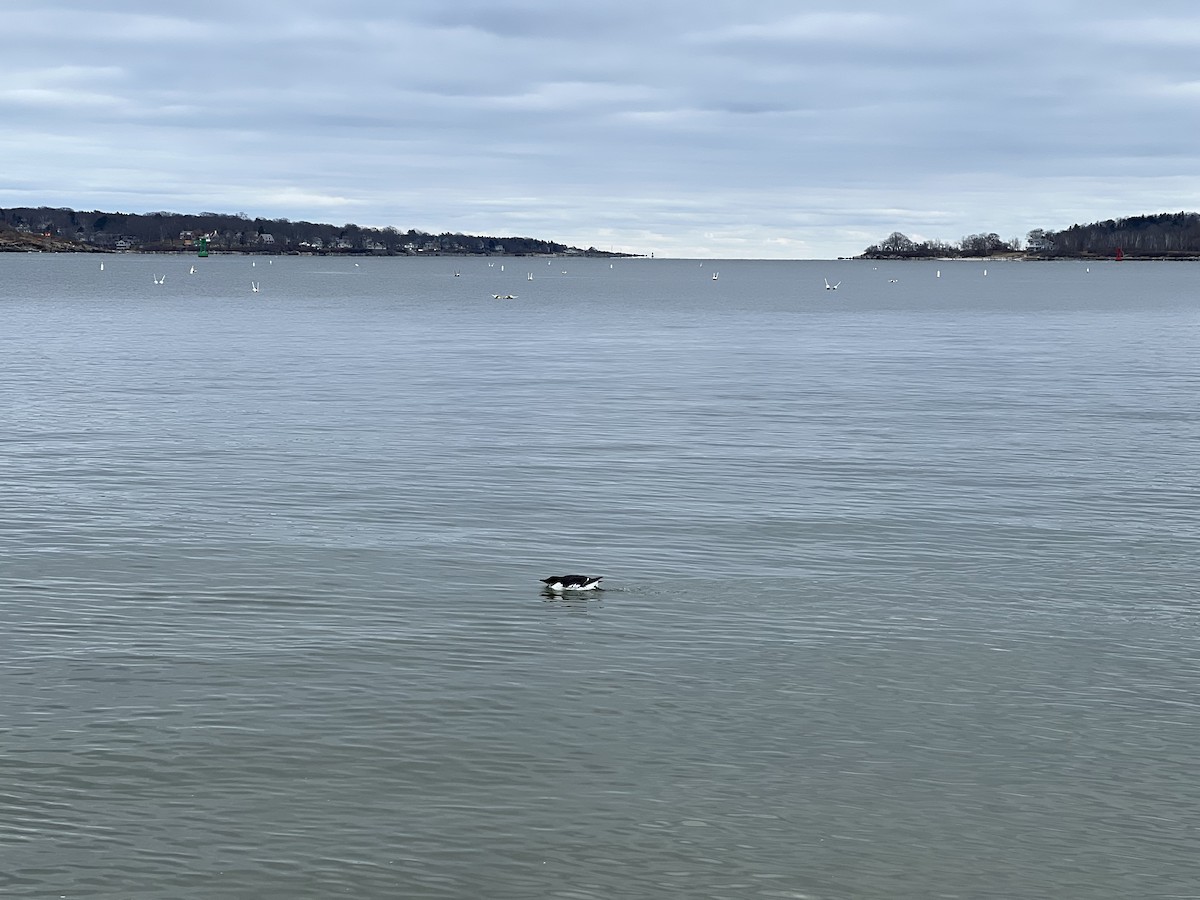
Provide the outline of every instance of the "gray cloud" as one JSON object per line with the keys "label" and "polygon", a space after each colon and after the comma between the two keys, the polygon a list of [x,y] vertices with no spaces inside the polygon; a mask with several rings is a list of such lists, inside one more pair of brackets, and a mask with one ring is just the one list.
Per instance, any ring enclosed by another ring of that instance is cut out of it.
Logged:
{"label": "gray cloud", "polygon": [[1180,2],[1160,3],[1149,16],[1117,2],[1011,3],[992,15],[965,15],[959,3],[742,1],[567,4],[545,0],[443,4],[360,2],[341,9],[308,0],[243,4],[219,0],[186,9],[133,1],[100,9],[81,0],[50,0],[7,15],[0,41],[0,152],[5,162],[0,205],[45,204],[131,210],[244,210],[253,214],[535,237],[664,255],[813,257],[853,254],[897,228],[915,237],[952,240],[983,229],[1013,238],[1029,230],[1143,212],[1197,207],[1193,184],[1200,162],[1190,140],[1200,108],[1200,82],[1192,62],[1200,43],[1200,13]]}

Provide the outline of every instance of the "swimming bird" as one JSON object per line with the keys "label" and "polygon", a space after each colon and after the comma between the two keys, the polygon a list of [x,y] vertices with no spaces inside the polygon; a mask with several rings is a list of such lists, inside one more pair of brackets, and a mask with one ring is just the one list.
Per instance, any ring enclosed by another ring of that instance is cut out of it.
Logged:
{"label": "swimming bird", "polygon": [[570,575],[554,576],[542,579],[548,590],[556,592],[569,591],[579,591],[602,590],[600,582],[604,576],[592,576],[572,574]]}
{"label": "swimming bird", "polygon": [[252,282],[251,285],[252,292],[257,293],[260,291],[259,282]]}
{"label": "swimming bird", "polygon": [[825,281],[825,290],[837,290],[840,285],[840,281],[834,285],[830,285],[826,278]]}

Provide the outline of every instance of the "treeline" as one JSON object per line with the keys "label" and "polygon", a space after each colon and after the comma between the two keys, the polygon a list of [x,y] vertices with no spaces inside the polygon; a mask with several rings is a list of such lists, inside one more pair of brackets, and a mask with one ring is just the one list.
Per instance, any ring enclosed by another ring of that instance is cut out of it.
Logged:
{"label": "treeline", "polygon": [[75,210],[67,208],[0,208],[0,229],[56,238],[99,249],[157,252],[192,250],[203,237],[211,249],[238,252],[344,254],[551,255],[629,256],[595,249],[580,250],[560,243],[525,237],[490,237],[451,233],[433,234],[419,230],[401,231],[394,227],[372,228],[351,224],[337,225],[285,219],[251,218],[245,214],[152,212],[144,214]]}
{"label": "treeline", "polygon": [[893,232],[886,240],[865,249],[862,258],[883,259],[978,257],[1019,255],[1030,258],[1103,258],[1115,256],[1153,258],[1191,257],[1200,255],[1200,213],[1179,212],[1115,219],[1084,225],[1077,224],[1059,231],[1038,228],[1029,231],[1025,239],[1002,240],[996,233],[971,235],[954,244],[941,241],[913,241],[900,232]]}
{"label": "treeline", "polygon": [[1200,213],[1182,212],[1114,219],[1087,225],[1076,225],[1050,235],[1055,245],[1049,255],[1072,256],[1088,255],[1101,256],[1113,256],[1119,248],[1124,256],[1163,257],[1200,255]]}
{"label": "treeline", "polygon": [[889,237],[880,243],[867,248],[862,255],[863,258],[882,259],[983,257],[1014,253],[1018,240],[1004,241],[995,233],[969,235],[956,244],[939,240],[916,242],[900,232],[893,232]]}

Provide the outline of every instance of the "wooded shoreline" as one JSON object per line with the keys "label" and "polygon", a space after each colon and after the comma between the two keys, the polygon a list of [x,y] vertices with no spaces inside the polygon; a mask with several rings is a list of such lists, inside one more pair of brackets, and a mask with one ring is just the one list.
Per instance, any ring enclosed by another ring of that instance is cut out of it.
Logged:
{"label": "wooded shoreline", "polygon": [[67,208],[0,208],[0,251],[106,252],[134,250],[140,252],[197,252],[202,241],[212,252],[254,254],[359,255],[565,256],[614,258],[641,255],[579,247],[529,237],[494,237],[450,233],[434,234],[414,229],[402,232],[393,227],[380,228],[249,217],[245,214],[155,212],[144,214],[79,211]]}
{"label": "wooded shoreline", "polygon": [[1083,225],[1074,225],[1059,231],[1037,228],[1030,231],[1024,240],[1015,238],[1005,242],[995,233],[969,235],[954,243],[937,240],[916,241],[900,232],[894,232],[883,241],[866,249],[857,259],[944,259],[969,258],[1068,259],[1099,260],[1103,259],[1192,260],[1200,258],[1200,213],[1179,212],[1114,219]]}

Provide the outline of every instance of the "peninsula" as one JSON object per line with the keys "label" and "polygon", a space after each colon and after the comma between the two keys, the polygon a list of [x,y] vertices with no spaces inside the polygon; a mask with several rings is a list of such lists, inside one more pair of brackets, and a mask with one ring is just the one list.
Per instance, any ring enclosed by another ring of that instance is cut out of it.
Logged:
{"label": "peninsula", "polygon": [[560,243],[525,237],[489,237],[451,233],[433,234],[418,230],[400,231],[393,227],[379,228],[248,217],[245,213],[227,214],[204,212],[193,215],[161,211],[143,214],[76,210],[65,208],[34,207],[30,208],[0,208],[0,251],[99,252],[133,251],[146,252],[195,252],[202,240],[214,252],[279,254],[416,255],[524,255],[616,258],[640,255],[571,247]]}
{"label": "peninsula", "polygon": [[987,258],[1059,259],[1200,259],[1200,212],[1178,212],[1114,219],[1083,225],[1076,224],[1059,231],[1038,228],[1029,231],[1023,242],[1019,237],[1006,241],[994,233],[968,235],[955,244],[937,240],[917,242],[899,232],[894,232],[883,241],[866,249],[858,259]]}

